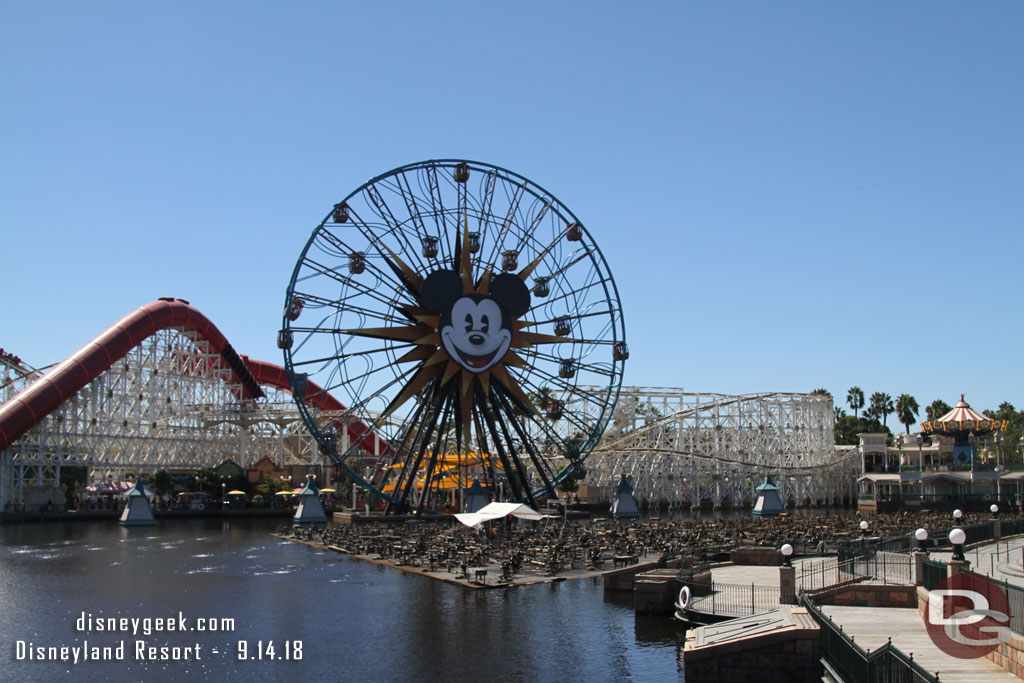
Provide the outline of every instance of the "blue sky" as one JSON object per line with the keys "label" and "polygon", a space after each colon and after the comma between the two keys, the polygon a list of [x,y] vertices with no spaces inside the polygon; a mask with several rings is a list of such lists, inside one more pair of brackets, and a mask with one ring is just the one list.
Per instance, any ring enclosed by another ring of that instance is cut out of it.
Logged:
{"label": "blue sky", "polygon": [[631,353],[624,382],[710,392],[807,391],[823,385],[842,398],[849,387],[915,395],[923,407],[937,397],[953,404],[961,392],[980,410],[1006,400],[1023,407],[1019,290],[1024,208],[1024,41],[1024,2],[577,2],[5,3],[0,10],[0,152],[3,317],[0,345],[39,367],[62,359],[127,312],[162,295],[188,299],[217,324],[241,353],[281,363],[275,339],[290,273],[309,234],[333,204],[373,175],[428,158],[469,158],[511,168],[551,191],[582,219],[605,253],[621,292]]}

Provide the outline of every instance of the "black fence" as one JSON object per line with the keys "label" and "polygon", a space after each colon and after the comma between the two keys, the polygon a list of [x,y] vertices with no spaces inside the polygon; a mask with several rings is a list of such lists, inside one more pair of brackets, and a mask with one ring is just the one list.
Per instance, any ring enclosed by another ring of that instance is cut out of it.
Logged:
{"label": "black fence", "polygon": [[[1009,583],[1007,580],[999,581],[970,570],[965,569],[961,571],[966,574],[971,574],[975,576],[982,576],[998,584],[1006,595],[1008,602],[1010,620],[1008,626],[1015,633],[1019,635],[1024,635],[1024,589],[1014,584]],[[940,562],[942,567],[945,571],[946,564]],[[933,587],[928,587],[930,591]]]}
{"label": "black fence", "polygon": [[922,559],[922,585],[929,591],[934,590],[947,576],[947,568],[946,563],[926,557]]}
{"label": "black fence", "polygon": [[750,584],[727,584],[711,581],[713,582],[699,582],[690,586],[692,594],[689,610],[703,614],[734,617],[756,614],[776,609],[780,606],[780,590],[778,586]]}
{"label": "black fence", "polygon": [[[840,561],[848,560],[879,552],[909,553],[917,548],[918,544],[912,532],[895,536],[864,538],[839,543],[837,555]],[[966,544],[970,545],[992,541],[995,537],[994,520],[961,527],[966,535]],[[942,548],[951,546],[947,537],[952,528],[929,530],[929,536],[926,542],[928,549]],[[1001,520],[1001,538],[1024,533],[1024,517],[1015,517]]]}
{"label": "black fence", "polygon": [[1008,598],[1010,618],[1009,626],[1011,630],[1019,635],[1024,635],[1024,589],[1018,586],[1011,584],[1004,580],[1003,584],[1003,588]]}
{"label": "black fence", "polygon": [[839,678],[844,681],[860,683],[938,683],[938,676],[930,673],[889,642],[869,653],[862,648],[816,606],[802,591],[797,599],[820,626],[820,650],[823,659]]}
{"label": "black fence", "polygon": [[710,571],[713,562],[729,560],[729,554],[733,548],[732,544],[726,545],[702,546],[698,549],[681,553],[682,563],[681,567],[677,573],[677,579],[686,584],[692,583],[696,576]]}
{"label": "black fence", "polygon": [[837,557],[842,562],[851,560],[880,552],[897,553],[908,553],[917,545],[912,533],[894,536],[866,538],[853,541],[848,541],[839,545],[837,551]]}
{"label": "black fence", "polygon": [[801,565],[801,570],[796,576],[797,589],[807,591],[815,591],[853,581],[869,581],[895,585],[911,585],[914,581],[914,560],[913,555],[881,551],[875,553],[842,561],[832,557],[821,561],[805,560]]}
{"label": "black fence", "polygon": [[[990,521],[966,526],[962,527],[966,535],[966,544],[969,545],[994,540],[995,536],[994,531],[994,523]],[[948,531],[943,538],[948,541]]]}
{"label": "black fence", "polygon": [[[1001,582],[968,569],[962,569],[962,573],[982,576],[998,584],[1007,596],[1010,620],[1008,626],[1015,634],[1024,635],[1024,588],[1011,583],[1005,579]],[[922,585],[929,591],[934,590],[948,576],[947,564],[940,560],[933,560],[929,558],[923,558],[922,563],[923,574],[922,579]]]}
{"label": "black fence", "polygon": [[1002,537],[1006,537],[1024,534],[1024,517],[1016,517],[1012,518],[1006,518],[1001,520],[1001,533]]}

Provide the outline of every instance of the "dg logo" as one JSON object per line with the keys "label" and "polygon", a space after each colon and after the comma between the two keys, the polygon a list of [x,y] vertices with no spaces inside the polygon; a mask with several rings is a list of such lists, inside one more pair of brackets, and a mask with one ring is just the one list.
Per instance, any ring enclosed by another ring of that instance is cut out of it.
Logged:
{"label": "dg logo", "polygon": [[1008,599],[1004,590],[995,582],[983,576],[969,573],[960,573],[946,579],[933,590],[929,591],[925,616],[925,624],[931,639],[941,650],[954,657],[968,659],[983,657],[1011,638],[1009,626],[1010,617]]}

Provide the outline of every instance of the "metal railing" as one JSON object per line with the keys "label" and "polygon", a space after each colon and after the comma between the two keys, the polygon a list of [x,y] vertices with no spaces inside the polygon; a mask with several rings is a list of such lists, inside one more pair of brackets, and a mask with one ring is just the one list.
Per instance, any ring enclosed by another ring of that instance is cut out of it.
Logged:
{"label": "metal railing", "polygon": [[880,552],[901,553],[908,553],[915,547],[916,543],[911,533],[885,537],[865,538],[849,541],[839,544],[836,555],[840,561],[846,561]]}
{"label": "metal railing", "polygon": [[688,609],[701,614],[709,614],[732,617],[750,615],[777,609],[780,604],[780,591],[778,586],[750,584],[730,584],[711,581],[692,585],[693,596]]}
{"label": "metal railing", "polygon": [[[1024,635],[1024,588],[1008,582],[1005,578],[1001,581],[967,569],[961,569],[962,573],[985,578],[997,584],[1004,592],[1007,598],[1010,618],[1008,626],[1015,634]],[[947,563],[940,560],[934,560],[930,558],[922,558],[922,586],[930,591],[935,589],[948,575]]]}
{"label": "metal railing", "polygon": [[927,671],[907,655],[891,644],[891,640],[881,647],[869,652],[861,647],[817,607],[805,593],[799,592],[798,601],[818,623],[820,630],[820,652],[823,659],[840,679],[848,683],[938,683],[940,677]]}
{"label": "metal railing", "polygon": [[966,535],[966,544],[969,545],[994,540],[994,523],[989,521],[962,527]]}
{"label": "metal railing", "polygon": [[[997,584],[1003,591],[1007,597],[1010,619],[1008,625],[1013,632],[1019,635],[1024,635],[1024,588],[1010,583],[1005,579],[1000,581],[968,569],[961,569],[962,573],[985,578]],[[946,570],[946,562],[926,560],[930,564],[941,565],[944,579]],[[930,591],[932,587],[926,585]]]}
{"label": "metal railing", "polygon": [[720,558],[726,559],[734,546],[730,545],[703,546],[688,552],[679,553],[683,560],[682,565],[677,574],[677,578],[684,583],[692,583],[696,575],[702,574],[710,571],[712,563]]}
{"label": "metal railing", "polygon": [[1019,635],[1024,635],[1024,589],[1016,585],[1010,583],[1004,579],[1003,584],[1003,588],[1007,596],[1009,607],[1010,619],[1009,626],[1011,630]]}
{"label": "metal railing", "polygon": [[921,585],[930,591],[935,589],[947,576],[947,568],[946,563],[939,560],[934,560],[926,557],[922,559],[922,580]]}
{"label": "metal railing", "polygon": [[875,580],[883,584],[902,585],[913,584],[914,560],[912,555],[882,551],[876,553],[843,561],[833,558],[817,561],[804,561],[801,565],[801,571],[796,576],[796,585],[798,590],[815,591],[853,581]]}
{"label": "metal railing", "polygon": [[1001,521],[1001,535],[1004,537],[1014,536],[1024,533],[1024,517],[1015,517],[1011,518],[1003,518]]}
{"label": "metal railing", "polygon": [[[912,533],[898,535],[850,540],[839,544],[837,548],[837,556],[842,561],[882,551],[886,552],[909,553],[917,547],[917,543]],[[994,521],[990,520],[961,527],[966,535],[966,544],[971,545],[994,540]],[[1024,517],[1014,517],[1001,519],[1001,536],[1006,537],[1024,533]],[[949,546],[948,536],[951,528],[929,530],[928,548],[931,549]]]}

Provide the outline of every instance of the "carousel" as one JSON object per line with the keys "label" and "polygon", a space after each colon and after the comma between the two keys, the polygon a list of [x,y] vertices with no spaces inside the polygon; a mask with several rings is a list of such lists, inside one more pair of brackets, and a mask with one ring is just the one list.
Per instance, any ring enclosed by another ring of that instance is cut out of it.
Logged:
{"label": "carousel", "polygon": [[[998,436],[1009,427],[1008,421],[992,419],[972,409],[961,394],[961,399],[953,409],[941,417],[921,424],[921,436],[946,437],[953,441],[952,461],[948,464],[933,464],[926,467],[921,452],[922,439],[917,437],[919,467],[905,466],[902,455],[903,439],[898,436],[896,448],[887,445],[884,434],[861,435],[861,449],[880,454],[886,463],[892,455],[900,465],[898,472],[888,468],[881,472],[865,471],[858,479],[858,508],[864,511],[878,511],[920,506],[929,508],[960,507],[967,509],[988,509],[992,503],[1006,509],[1018,506],[1024,486],[1024,472],[1007,472],[1004,467],[986,461],[986,451],[978,456],[977,444],[990,434]],[[933,454],[937,455],[949,447],[933,439]],[[1006,485],[1016,486],[1016,495],[1008,491]]]}
{"label": "carousel", "polygon": [[953,466],[973,469],[976,459],[975,445],[978,439],[995,432],[1005,432],[1009,425],[1008,421],[991,419],[971,408],[962,395],[960,400],[952,410],[935,420],[921,423],[922,434],[951,436],[954,440]]}

